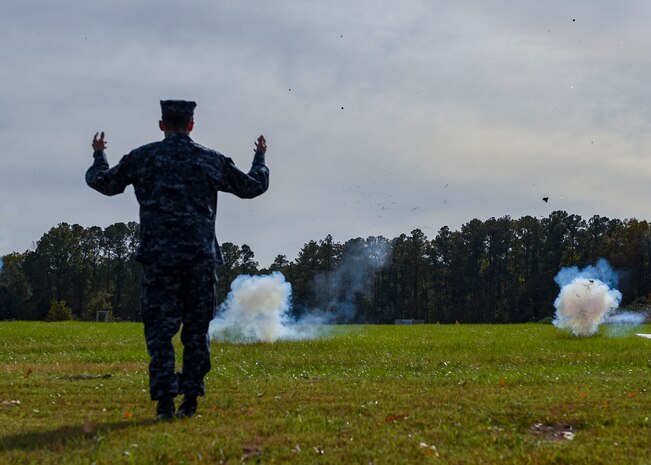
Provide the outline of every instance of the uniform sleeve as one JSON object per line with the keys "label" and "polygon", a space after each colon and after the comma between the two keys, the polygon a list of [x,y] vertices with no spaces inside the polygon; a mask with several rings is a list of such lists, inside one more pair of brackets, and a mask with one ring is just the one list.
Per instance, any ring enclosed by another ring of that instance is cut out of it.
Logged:
{"label": "uniform sleeve", "polygon": [[124,156],[118,164],[110,169],[105,153],[102,151],[95,151],[93,155],[94,159],[94,164],[86,171],[86,182],[92,188],[103,194],[110,196],[121,193],[125,190],[126,186],[132,183],[132,175],[130,167],[130,155]]}
{"label": "uniform sleeve", "polygon": [[225,163],[223,181],[220,190],[231,193],[241,198],[253,198],[258,196],[265,192],[268,188],[269,180],[269,170],[265,163],[265,153],[256,152],[251,169],[247,174],[238,169],[231,158],[225,158]]}

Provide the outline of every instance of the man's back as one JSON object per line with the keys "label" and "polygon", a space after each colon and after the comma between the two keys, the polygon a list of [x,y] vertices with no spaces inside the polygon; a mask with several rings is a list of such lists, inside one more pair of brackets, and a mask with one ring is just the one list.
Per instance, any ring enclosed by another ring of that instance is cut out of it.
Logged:
{"label": "man's back", "polygon": [[89,185],[104,194],[111,195],[123,192],[126,185],[133,184],[140,209],[141,242],[137,258],[144,263],[163,262],[172,265],[188,264],[198,260],[211,259],[219,263],[221,258],[214,231],[218,191],[230,192],[242,198],[252,198],[265,192],[268,186],[268,170],[264,163],[264,154],[256,153],[251,170],[246,174],[236,168],[232,160],[215,151],[197,144],[186,133],[170,133],[161,141],[141,146],[124,157],[114,168],[107,171],[100,158],[89,170],[86,177]]}

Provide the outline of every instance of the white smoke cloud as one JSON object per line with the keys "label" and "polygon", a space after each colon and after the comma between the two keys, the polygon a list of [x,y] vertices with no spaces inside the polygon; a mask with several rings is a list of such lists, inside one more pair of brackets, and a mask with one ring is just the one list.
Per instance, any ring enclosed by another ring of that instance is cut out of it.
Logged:
{"label": "white smoke cloud", "polygon": [[646,315],[642,313],[628,312],[623,312],[612,315],[607,315],[604,320],[604,323],[608,324],[619,325],[639,325],[644,323],[646,319]]}
{"label": "white smoke cloud", "polygon": [[247,343],[260,341],[265,342],[274,342],[280,339],[306,339],[313,338],[321,333],[315,325],[320,322],[314,319],[297,321],[291,318],[290,311],[291,285],[280,272],[275,272],[269,275],[257,276],[241,275],[236,278],[231,285],[231,290],[224,303],[220,306],[218,314],[210,323],[209,334],[211,339],[216,340]]}
{"label": "white smoke cloud", "polygon": [[604,319],[604,324],[608,325],[606,329],[606,335],[610,337],[622,337],[631,334],[635,330],[636,326],[643,324],[646,320],[647,317],[646,312],[642,312],[638,313],[625,311],[623,312],[619,312],[615,314],[608,314]]}
{"label": "white smoke cloud", "polygon": [[591,266],[581,269],[575,266],[562,269],[554,279],[561,289],[559,294],[554,303],[556,310],[555,318],[553,322],[558,328],[569,329],[575,336],[590,336],[596,333],[600,324],[605,323],[611,325],[608,332],[610,336],[622,335],[627,332],[626,327],[632,327],[643,323],[646,318],[646,313],[622,312],[615,313],[622,299],[622,293],[616,289],[619,279],[618,273],[610,267],[609,263],[604,259],[600,259],[595,266]]}
{"label": "white smoke cloud", "polygon": [[618,290],[612,289],[599,279],[577,276],[569,283],[563,286],[554,304],[556,311],[556,317],[553,323],[559,328],[567,328],[576,336],[590,336],[596,333],[599,325],[603,322],[607,314],[619,306],[622,295]]}

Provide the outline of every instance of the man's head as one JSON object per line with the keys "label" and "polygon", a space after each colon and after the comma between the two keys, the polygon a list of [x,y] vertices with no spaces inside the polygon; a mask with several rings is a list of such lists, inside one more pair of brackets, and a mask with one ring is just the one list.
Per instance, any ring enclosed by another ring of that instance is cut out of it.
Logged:
{"label": "man's head", "polygon": [[162,117],[159,123],[159,128],[167,134],[176,132],[189,133],[192,131],[194,122],[193,119],[194,110],[196,103],[192,101],[174,100],[160,100]]}

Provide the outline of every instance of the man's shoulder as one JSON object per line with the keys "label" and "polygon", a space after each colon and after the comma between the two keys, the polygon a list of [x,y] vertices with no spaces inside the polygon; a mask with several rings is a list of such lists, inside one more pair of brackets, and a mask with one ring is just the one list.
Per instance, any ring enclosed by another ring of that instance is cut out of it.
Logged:
{"label": "man's shoulder", "polygon": [[191,142],[193,147],[197,150],[207,154],[208,155],[223,157],[223,155],[214,149],[207,147],[192,140]]}
{"label": "man's shoulder", "polygon": [[153,142],[142,145],[132,150],[131,154],[146,153],[155,151],[160,150],[160,149],[162,145],[162,141],[155,141],[157,142]]}
{"label": "man's shoulder", "polygon": [[133,150],[129,153],[137,158],[149,155],[154,155],[166,153],[191,152],[202,155],[208,159],[215,157],[225,159],[226,157],[216,150],[198,143],[188,137],[184,138],[168,138],[158,141],[145,144]]}

